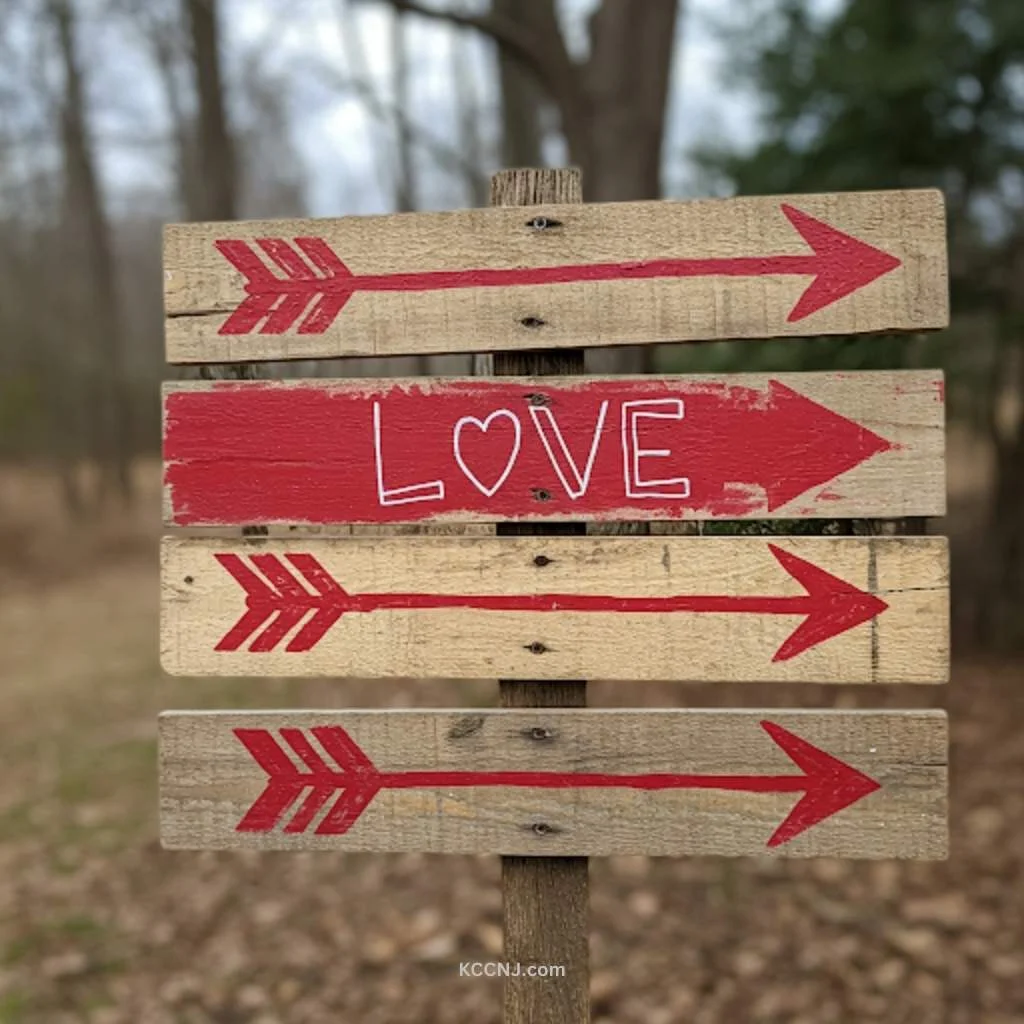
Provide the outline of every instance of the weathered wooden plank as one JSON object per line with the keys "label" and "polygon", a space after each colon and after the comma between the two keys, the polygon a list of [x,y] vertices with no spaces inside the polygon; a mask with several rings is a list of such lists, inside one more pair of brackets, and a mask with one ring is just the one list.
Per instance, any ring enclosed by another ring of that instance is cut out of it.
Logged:
{"label": "weathered wooden plank", "polygon": [[178,675],[391,676],[558,679],[623,679],[923,683],[946,682],[948,671],[948,591],[946,542],[942,538],[472,537],[361,537],[315,541],[166,539],[163,546],[162,657],[165,670]]}
{"label": "weathered wooden plank", "polygon": [[590,379],[338,381],[170,384],[164,392],[165,522],[176,525],[384,523],[426,520],[707,519],[940,515],[945,511],[943,378],[938,371]]}
{"label": "weathered wooden plank", "polygon": [[243,361],[605,345],[690,340],[929,330],[949,323],[944,200],[936,189],[710,200],[539,206],[336,219],[168,225],[164,238],[167,355],[171,362]]}
{"label": "weathered wooden plank", "polygon": [[705,710],[629,711],[540,709],[485,711],[300,711],[269,713],[167,712],[160,719],[161,832],[166,847],[553,855],[749,855],[942,858],[947,854],[947,726],[944,712],[717,711]]}

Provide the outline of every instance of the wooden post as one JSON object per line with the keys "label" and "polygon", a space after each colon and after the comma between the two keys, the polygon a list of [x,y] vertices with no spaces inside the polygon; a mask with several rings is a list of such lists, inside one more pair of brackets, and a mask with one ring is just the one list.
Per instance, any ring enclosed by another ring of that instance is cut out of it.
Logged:
{"label": "wooden post", "polygon": [[[504,919],[504,957],[508,963],[565,966],[564,978],[509,977],[504,984],[503,1024],[586,1024],[589,1020],[589,928],[588,859],[577,857],[502,857],[502,880]],[[514,206],[582,202],[581,175],[577,169],[526,169],[501,171],[491,179],[491,206]],[[582,707],[586,705],[586,681],[542,682],[503,680],[499,682],[501,707]],[[584,373],[583,349],[558,349],[547,351],[498,352],[494,356],[494,375],[537,376]],[[570,535],[587,533],[584,523],[562,523],[542,525],[513,523],[497,526],[498,535]]]}

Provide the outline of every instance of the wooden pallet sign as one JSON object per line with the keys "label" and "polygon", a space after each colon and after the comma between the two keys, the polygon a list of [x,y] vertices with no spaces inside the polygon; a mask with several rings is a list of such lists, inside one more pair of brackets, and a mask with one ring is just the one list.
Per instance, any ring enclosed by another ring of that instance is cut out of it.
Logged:
{"label": "wooden pallet sign", "polygon": [[164,395],[165,521],[172,525],[316,524],[537,519],[644,520],[937,515],[945,512],[944,395],[941,372],[884,372],[599,379],[342,381],[185,383],[166,386]]}
{"label": "wooden pallet sign", "polygon": [[581,856],[615,854],[676,855],[749,855],[943,858],[947,850],[947,738],[944,712],[620,711],[414,711],[231,713],[170,712],[160,719],[161,831],[164,845],[173,848],[235,848]]}
{"label": "wooden pallet sign", "polygon": [[328,540],[165,540],[163,549],[162,660],[166,671],[176,675],[370,676],[427,676],[481,678],[943,683],[948,675],[948,589],[946,541],[935,538],[617,538],[365,537]]}
{"label": "wooden pallet sign", "polygon": [[936,189],[711,200],[540,206],[334,219],[168,225],[164,237],[167,356],[171,363],[228,362],[612,345],[695,340],[930,330],[948,326],[946,238],[943,197]]}
{"label": "wooden pallet sign", "polygon": [[[573,172],[521,170],[496,177],[492,201],[528,204],[437,214],[168,225],[164,237],[166,347],[170,363],[219,363],[495,351],[495,379],[212,381],[166,384],[163,395],[164,523],[174,529],[259,527],[260,537],[172,535],[161,546],[161,665],[173,676],[499,679],[502,710],[165,712],[159,726],[161,840],[165,848],[502,854],[505,959],[567,966],[557,984],[508,979],[503,1018],[510,1024],[586,1024],[587,1010],[587,857],[605,855],[940,858],[948,856],[948,723],[943,711],[586,710],[585,680],[939,685],[949,680],[949,554],[945,538],[862,536],[584,535],[588,523],[925,517],[945,514],[944,377],[937,371],[582,378],[583,349],[608,345],[926,331],[949,325],[945,211],[939,190],[919,190],[584,205]],[[365,526],[344,537],[313,536],[353,524]]]}

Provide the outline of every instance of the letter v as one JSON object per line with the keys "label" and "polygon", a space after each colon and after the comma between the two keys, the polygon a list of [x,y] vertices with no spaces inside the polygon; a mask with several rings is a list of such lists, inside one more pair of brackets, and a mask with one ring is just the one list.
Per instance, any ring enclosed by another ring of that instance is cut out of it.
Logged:
{"label": "letter v", "polygon": [[[587,491],[609,404],[609,400],[604,400],[600,407],[586,464],[582,475],[567,445],[558,423],[550,409],[542,406],[529,406],[529,412],[552,465],[568,496],[574,500],[583,496]],[[556,446],[574,482],[570,483],[555,450]]]}

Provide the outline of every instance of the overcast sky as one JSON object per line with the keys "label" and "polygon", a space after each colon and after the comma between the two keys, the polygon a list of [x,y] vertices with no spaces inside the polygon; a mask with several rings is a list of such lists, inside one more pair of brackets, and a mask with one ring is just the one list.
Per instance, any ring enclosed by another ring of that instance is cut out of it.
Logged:
{"label": "overcast sky", "polygon": [[[343,0],[223,0],[227,73],[236,121],[246,118],[245,101],[238,84],[257,62],[263,79],[278,82],[289,114],[292,141],[308,184],[307,199],[312,216],[386,212],[391,208],[390,183],[382,172],[381,145],[387,145],[387,128],[367,110],[366,101],[342,86],[351,69],[351,52],[342,41],[339,13]],[[111,203],[136,202],[141,191],[160,197],[173,194],[165,100],[137,21],[111,19],[109,0],[82,0],[82,52],[87,55],[90,101]],[[694,187],[686,152],[696,143],[729,139],[745,145],[755,140],[757,120],[757,100],[729,79],[726,54],[714,30],[714,20],[742,9],[739,0],[686,0],[678,33],[665,156],[665,184],[668,195],[682,195]],[[463,89],[473,90],[492,136],[498,131],[495,88],[492,45],[474,33],[456,32],[437,20],[407,19],[411,66],[412,117],[418,129],[440,144],[457,149],[452,63],[458,59],[464,75]],[[360,40],[368,72],[379,95],[388,102],[391,14],[387,4],[345,0],[357,9]],[[27,24],[13,19],[6,24],[8,54],[19,57],[0,69],[0,83],[24,96],[25,123],[48,116],[32,77],[45,76],[32,62]],[[469,203],[464,186],[421,150],[421,207],[442,209]],[[568,40],[577,54],[586,47],[585,21],[597,0],[560,0]],[[835,8],[841,0],[808,0],[820,12]],[[274,159],[281,149],[269,146],[267,159]],[[548,160],[558,162],[564,155],[552,151]],[[458,0],[428,0],[442,6]],[[164,0],[170,16],[176,8]]]}

